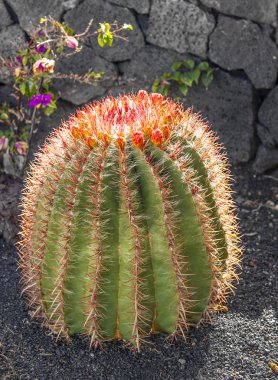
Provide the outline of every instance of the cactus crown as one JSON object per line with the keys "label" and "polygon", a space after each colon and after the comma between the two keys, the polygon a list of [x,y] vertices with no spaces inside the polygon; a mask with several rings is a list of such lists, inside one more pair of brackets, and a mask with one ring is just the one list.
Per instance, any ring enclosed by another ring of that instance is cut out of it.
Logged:
{"label": "cactus crown", "polygon": [[151,333],[163,331],[173,336],[186,334],[189,326],[209,319],[211,312],[224,309],[227,294],[234,288],[232,282],[236,278],[241,252],[233,203],[231,199],[227,161],[215,136],[201,118],[190,110],[184,111],[181,105],[159,95],[140,91],[135,95],[106,98],[80,110],[52,134],[32,165],[26,184],[23,199],[21,239],[19,244],[23,291],[27,296],[34,315],[40,317],[56,335],[67,338],[76,333],[85,333],[91,337],[91,345],[96,346],[107,339],[122,339],[131,343],[139,350],[141,340]]}

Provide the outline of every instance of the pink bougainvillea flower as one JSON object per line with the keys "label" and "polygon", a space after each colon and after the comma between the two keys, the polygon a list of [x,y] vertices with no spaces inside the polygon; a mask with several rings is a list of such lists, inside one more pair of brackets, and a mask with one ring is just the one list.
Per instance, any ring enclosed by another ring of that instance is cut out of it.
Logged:
{"label": "pink bougainvillea flower", "polygon": [[47,48],[42,44],[38,45],[36,45],[35,48],[36,53],[40,54],[44,54],[46,52]]}
{"label": "pink bougainvillea flower", "polygon": [[69,36],[67,37],[66,38],[66,43],[69,48],[74,49],[78,47],[78,41],[75,37]]}
{"label": "pink bougainvillea flower", "polygon": [[46,106],[51,102],[52,94],[36,94],[38,95],[33,95],[28,103],[29,106],[31,107],[35,107]]}
{"label": "pink bougainvillea flower", "polygon": [[53,73],[54,71],[55,62],[54,60],[50,60],[46,58],[42,58],[34,63],[33,66],[33,71],[34,75],[37,75],[46,72]]}
{"label": "pink bougainvillea flower", "polygon": [[3,151],[5,151],[7,149],[8,145],[8,138],[6,137],[0,137],[0,152]]}
{"label": "pink bougainvillea flower", "polygon": [[20,155],[26,155],[28,147],[28,144],[24,141],[19,141],[15,143],[15,147],[17,151]]}

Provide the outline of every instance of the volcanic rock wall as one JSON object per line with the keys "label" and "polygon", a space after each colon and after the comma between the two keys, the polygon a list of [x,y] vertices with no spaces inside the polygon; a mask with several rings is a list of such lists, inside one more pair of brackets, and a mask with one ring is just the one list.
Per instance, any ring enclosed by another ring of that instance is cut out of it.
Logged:
{"label": "volcanic rock wall", "polygon": [[[261,173],[272,170],[278,175],[278,102],[277,70],[278,60],[278,0],[97,0],[46,0],[42,1],[28,0],[0,0],[0,55],[6,57],[12,54],[27,38],[32,26],[38,23],[40,17],[50,14],[54,17],[67,23],[77,32],[82,32],[92,17],[96,26],[103,21],[112,22],[116,20],[118,24],[131,23],[135,30],[128,32],[128,42],[117,39],[111,48],[100,48],[92,38],[80,54],[58,64],[56,69],[66,73],[73,72],[84,73],[91,67],[96,71],[106,71],[107,79],[98,86],[93,86],[65,81],[56,81],[55,86],[63,90],[60,111],[49,119],[43,119],[34,143],[33,150],[41,143],[50,130],[58,124],[61,117],[65,117],[77,107],[89,101],[111,94],[115,95],[143,88],[149,90],[154,79],[169,69],[173,62],[191,57],[197,60],[208,60],[215,70],[214,79],[208,90],[198,86],[191,88],[184,102],[186,106],[193,106],[194,110],[200,112],[219,134],[222,142],[226,145],[231,163],[254,161],[253,167],[256,172]],[[10,79],[2,72],[0,76],[0,102],[8,96]]]}

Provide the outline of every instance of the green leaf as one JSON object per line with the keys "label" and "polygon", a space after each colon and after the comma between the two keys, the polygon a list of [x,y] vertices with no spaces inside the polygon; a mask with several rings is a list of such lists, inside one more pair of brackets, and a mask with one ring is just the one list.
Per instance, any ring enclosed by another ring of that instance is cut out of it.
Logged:
{"label": "green leaf", "polygon": [[198,67],[201,71],[205,71],[209,69],[209,63],[205,61],[200,63],[199,63]]}
{"label": "green leaf", "polygon": [[108,46],[111,46],[113,42],[113,34],[109,32],[107,35],[107,42]]}
{"label": "green leaf", "polygon": [[157,79],[153,82],[152,87],[152,92],[158,92],[159,85],[160,83],[159,79]]}
{"label": "green leaf", "polygon": [[86,76],[86,77],[91,78],[99,79],[100,78],[105,74],[105,72],[101,72],[95,73],[96,72],[91,72],[87,75]]}
{"label": "green leaf", "polygon": [[187,86],[192,86],[194,78],[193,77],[192,73],[190,72],[184,72],[186,73],[182,73],[180,77],[181,81],[181,83]]}
{"label": "green leaf", "polygon": [[190,70],[194,69],[195,65],[195,61],[191,59],[186,59],[188,60],[183,61],[183,66],[188,69],[192,69]]}
{"label": "green leaf", "polygon": [[26,91],[26,82],[21,82],[19,86],[21,94],[24,95],[25,95]]}
{"label": "green leaf", "polygon": [[7,113],[3,112],[4,113],[0,113],[0,118],[1,120],[5,120],[9,119],[9,115]]}
{"label": "green leaf", "polygon": [[69,36],[72,36],[74,34],[74,30],[66,24],[64,23],[61,24],[62,27]]}
{"label": "green leaf", "polygon": [[100,47],[104,47],[105,46],[105,42],[103,38],[103,36],[104,35],[100,34],[98,36],[98,43]]}
{"label": "green leaf", "polygon": [[183,62],[179,61],[181,62],[174,62],[171,67],[172,72],[173,71],[177,71],[183,64]]}
{"label": "green leaf", "polygon": [[42,87],[45,91],[49,91],[49,83],[45,82],[43,82]]}
{"label": "green leaf", "polygon": [[168,87],[167,86],[164,86],[160,87],[160,92],[163,96],[167,96],[168,94]]}
{"label": "green leaf", "polygon": [[54,113],[55,109],[56,108],[50,107],[48,107],[43,110],[43,111],[46,116],[49,116]]}
{"label": "green leaf", "polygon": [[22,60],[23,65],[26,65],[28,62],[28,57],[26,56],[24,56]]}
{"label": "green leaf", "polygon": [[179,89],[183,96],[186,96],[188,92],[188,86],[184,84],[182,85],[181,86],[180,84]]}
{"label": "green leaf", "polygon": [[172,76],[172,73],[164,72],[166,73],[162,73],[164,74],[160,77],[163,79],[170,80]]}
{"label": "green leaf", "polygon": [[207,71],[208,76],[209,75],[213,75],[214,70],[213,69],[209,67]]}
{"label": "green leaf", "polygon": [[164,78],[166,79],[173,80],[179,82],[181,82],[181,76],[184,74],[178,71],[177,71],[172,74],[170,74],[168,78]]}
{"label": "green leaf", "polygon": [[202,75],[201,79],[203,84],[206,89],[207,89],[213,80],[213,75],[211,74],[208,75],[207,73],[202,73]]}
{"label": "green leaf", "polygon": [[27,54],[27,49],[26,49],[24,50],[23,50],[17,53],[17,56],[22,56]]}
{"label": "green leaf", "polygon": [[196,83],[194,84],[198,84],[201,73],[200,69],[198,68],[197,68],[192,72],[192,77],[194,82]]}
{"label": "green leaf", "polygon": [[26,81],[28,82],[24,82],[26,83],[25,94],[28,98],[30,98],[37,93],[37,89],[35,83],[31,80]]}
{"label": "green leaf", "polygon": [[50,105],[49,103],[49,107],[54,108],[55,108],[56,110],[57,106],[54,100],[51,100]]}
{"label": "green leaf", "polygon": [[63,52],[64,48],[64,46],[58,46],[56,49],[56,53],[61,54]]}

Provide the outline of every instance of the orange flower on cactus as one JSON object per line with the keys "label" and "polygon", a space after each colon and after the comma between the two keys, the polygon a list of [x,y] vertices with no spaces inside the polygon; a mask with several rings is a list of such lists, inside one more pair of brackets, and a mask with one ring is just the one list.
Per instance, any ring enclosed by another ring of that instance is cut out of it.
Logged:
{"label": "orange flower on cactus", "polygon": [[153,131],[151,135],[151,141],[156,145],[161,145],[164,139],[164,137],[162,131],[160,129],[157,129],[153,130]]}
{"label": "orange flower on cactus", "polygon": [[144,142],[144,138],[142,132],[138,131],[134,131],[133,133],[132,131],[131,138],[134,145],[140,148],[142,147]]}
{"label": "orange flower on cactus", "polygon": [[46,58],[42,58],[34,63],[33,66],[33,71],[34,75],[37,75],[45,72],[52,73],[54,72],[55,61],[54,60],[50,60]]}

